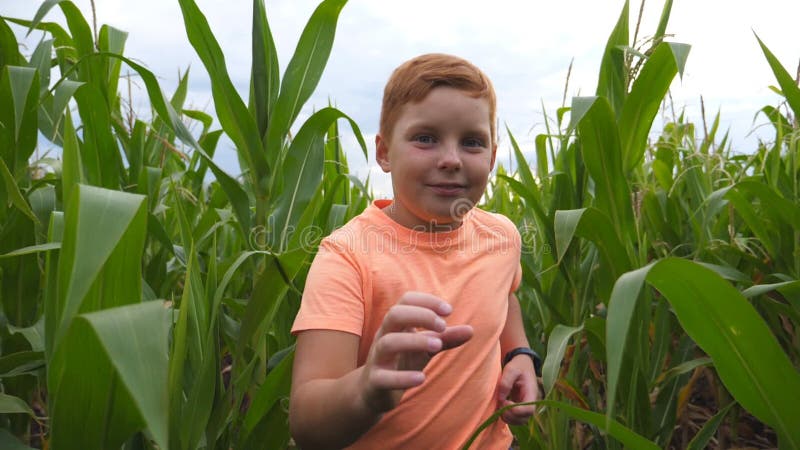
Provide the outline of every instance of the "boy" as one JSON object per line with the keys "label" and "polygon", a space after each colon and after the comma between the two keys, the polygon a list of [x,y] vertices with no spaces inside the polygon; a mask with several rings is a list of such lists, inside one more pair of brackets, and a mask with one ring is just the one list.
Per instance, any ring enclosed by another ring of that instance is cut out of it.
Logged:
{"label": "boy", "polygon": [[[301,448],[404,449],[457,449],[499,406],[538,399],[538,388],[517,299],[513,294],[521,280],[519,233],[507,218],[472,208],[483,194],[496,157],[495,94],[488,78],[471,63],[451,55],[429,54],[409,60],[394,71],[385,88],[376,153],[381,168],[392,175],[394,200],[377,200],[362,213],[323,241],[308,276],[301,306],[292,330],[297,336],[290,407],[290,426],[296,442]],[[473,448],[507,450],[512,440],[508,426],[499,420],[480,435]],[[503,421],[512,424],[526,424],[535,408],[523,405],[504,412]]]}

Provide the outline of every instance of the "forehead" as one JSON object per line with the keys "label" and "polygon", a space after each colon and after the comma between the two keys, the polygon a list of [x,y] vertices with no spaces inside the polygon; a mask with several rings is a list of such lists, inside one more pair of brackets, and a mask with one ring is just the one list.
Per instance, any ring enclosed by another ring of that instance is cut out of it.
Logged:
{"label": "forehead", "polygon": [[475,97],[462,90],[444,86],[434,88],[421,100],[405,104],[399,112],[397,125],[411,126],[419,124],[458,124],[489,129],[491,120],[489,100],[482,97]]}

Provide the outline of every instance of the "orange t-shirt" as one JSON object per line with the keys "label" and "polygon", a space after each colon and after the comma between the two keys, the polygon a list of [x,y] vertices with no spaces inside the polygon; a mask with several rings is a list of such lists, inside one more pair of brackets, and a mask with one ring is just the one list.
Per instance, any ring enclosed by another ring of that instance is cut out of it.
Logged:
{"label": "orange t-shirt", "polygon": [[[459,449],[476,428],[498,409],[497,386],[501,372],[500,336],[506,321],[509,296],[521,282],[520,235],[511,221],[501,215],[474,209],[467,214],[461,227],[452,231],[434,233],[415,231],[399,225],[380,210],[391,202],[379,199],[358,216],[323,240],[308,274],[300,309],[292,329],[293,333],[314,329],[339,330],[360,336],[358,366],[364,364],[374,337],[387,311],[407,291],[419,291],[435,295],[453,304],[453,313],[446,319],[449,324],[470,324],[474,330],[474,337],[463,345],[435,356],[425,368],[426,380],[421,386],[406,391],[399,404],[349,448],[354,449]],[[480,434],[472,449],[508,449],[512,439],[509,429],[501,419]]]}

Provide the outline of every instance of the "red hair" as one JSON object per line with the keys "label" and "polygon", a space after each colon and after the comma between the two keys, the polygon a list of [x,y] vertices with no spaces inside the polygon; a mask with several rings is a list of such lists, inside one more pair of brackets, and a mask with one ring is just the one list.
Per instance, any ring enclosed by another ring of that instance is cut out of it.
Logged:
{"label": "red hair", "polygon": [[489,104],[489,118],[492,144],[496,143],[496,94],[489,78],[477,67],[465,59],[451,55],[434,53],[421,55],[405,62],[395,69],[386,84],[383,97],[379,129],[381,135],[388,139],[404,105],[421,101],[436,87],[445,86],[460,90],[475,98],[485,98]]}

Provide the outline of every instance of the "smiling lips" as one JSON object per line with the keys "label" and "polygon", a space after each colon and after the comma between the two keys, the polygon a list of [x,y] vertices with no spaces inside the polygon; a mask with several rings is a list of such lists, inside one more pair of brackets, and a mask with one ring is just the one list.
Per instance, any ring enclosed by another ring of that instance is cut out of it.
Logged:
{"label": "smiling lips", "polygon": [[439,183],[435,184],[429,184],[428,186],[436,193],[440,195],[448,196],[452,196],[460,194],[464,192],[465,186],[461,184],[453,183]]}

